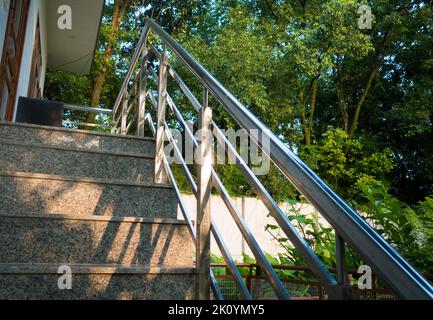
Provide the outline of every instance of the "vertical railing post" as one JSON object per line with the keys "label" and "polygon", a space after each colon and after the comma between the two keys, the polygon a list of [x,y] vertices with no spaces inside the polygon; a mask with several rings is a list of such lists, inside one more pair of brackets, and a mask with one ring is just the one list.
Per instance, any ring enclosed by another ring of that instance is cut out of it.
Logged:
{"label": "vertical railing post", "polygon": [[210,206],[211,184],[212,158],[212,133],[211,129],[212,115],[212,110],[209,106],[208,101],[208,91],[204,88],[203,101],[203,105],[199,113],[199,145],[197,150],[198,154],[197,160],[199,167],[198,182],[197,205],[197,222],[196,226],[197,230],[197,237],[196,260],[198,271],[198,276],[197,291],[199,300],[210,300],[210,236],[211,228]]}
{"label": "vertical railing post", "polygon": [[118,126],[114,125],[116,120],[116,116],[113,112],[112,117],[111,132],[112,134],[116,134],[117,132],[117,127]]}
{"label": "vertical railing post", "polygon": [[156,146],[155,169],[155,178],[154,176],[155,183],[166,183],[168,179],[165,172],[163,160],[164,154],[165,128],[165,120],[167,97],[167,72],[168,58],[166,52],[164,48],[161,58],[159,69],[159,81],[158,94],[157,117],[156,140]]}
{"label": "vertical railing post", "polygon": [[127,91],[125,91],[123,95],[122,105],[121,116],[121,135],[126,135],[127,133],[127,114],[128,106],[129,96]]}
{"label": "vertical railing post", "polygon": [[345,243],[343,239],[336,232],[335,236],[336,244],[336,276],[338,285],[342,286],[346,286],[347,284],[347,276],[345,252]]}
{"label": "vertical railing post", "polygon": [[140,73],[139,78],[140,76],[139,91],[139,102],[137,122],[137,136],[142,137],[144,136],[145,122],[145,106],[147,86],[147,82],[148,72],[147,68],[148,58],[148,49],[144,47],[142,54],[140,69]]}
{"label": "vertical railing post", "polygon": [[328,287],[329,295],[330,299],[346,300],[350,300],[359,299],[359,291],[351,285],[348,280],[348,275],[346,267],[346,245],[344,239],[337,233],[335,233],[336,249],[336,274],[337,286]]}

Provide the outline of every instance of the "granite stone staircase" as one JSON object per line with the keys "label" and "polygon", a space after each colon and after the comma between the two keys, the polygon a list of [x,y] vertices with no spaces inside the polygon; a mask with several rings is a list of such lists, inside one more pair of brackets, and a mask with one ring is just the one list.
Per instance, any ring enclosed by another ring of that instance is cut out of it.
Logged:
{"label": "granite stone staircase", "polygon": [[[177,219],[177,197],[171,185],[153,184],[155,144],[152,138],[139,138],[76,130],[12,123],[0,123],[0,299],[194,299],[196,285],[195,250],[186,222]],[[70,267],[72,283],[71,289],[59,287],[59,280],[64,274],[62,266]]]}

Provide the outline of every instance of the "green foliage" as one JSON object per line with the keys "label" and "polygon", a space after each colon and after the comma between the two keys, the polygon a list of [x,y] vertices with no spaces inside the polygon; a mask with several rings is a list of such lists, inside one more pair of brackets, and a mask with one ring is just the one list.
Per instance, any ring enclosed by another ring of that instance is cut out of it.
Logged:
{"label": "green foliage", "polygon": [[[83,105],[89,105],[92,88],[92,84],[90,78],[87,76],[68,72],[51,70],[47,72],[45,80],[44,98],[54,101],[59,101],[72,104]],[[65,110],[65,116],[69,121],[85,122],[86,114],[79,111],[75,111]]]}
{"label": "green foliage", "polygon": [[301,158],[315,171],[335,190],[345,198],[358,198],[359,191],[356,186],[356,182],[362,178],[367,178],[384,179],[393,168],[392,152],[389,148],[379,152],[369,153],[362,140],[351,138],[345,131],[329,127],[321,140],[312,145],[305,146],[300,153]]}
{"label": "green foliage", "polygon": [[[307,243],[328,268],[332,268],[336,266],[335,235],[333,228],[326,224],[320,217],[318,213],[314,210],[310,212],[301,211],[298,200],[285,199],[285,202],[290,206],[286,214],[287,218],[295,227]],[[280,245],[286,252],[279,255],[278,259],[281,264],[292,266],[305,266],[305,262],[293,245],[285,236],[281,236],[281,231],[279,225],[268,224],[265,229]],[[360,264],[359,258],[349,249],[346,256],[348,268],[357,268]],[[299,272],[291,271],[290,275],[294,277],[305,277],[304,272]]]}
{"label": "green foliage", "polygon": [[[212,269],[215,275],[225,275],[230,274],[228,268],[224,267],[213,267]],[[224,258],[211,254],[211,255],[210,259],[212,264],[215,264],[224,263]]]}
{"label": "green foliage", "polygon": [[239,170],[236,165],[217,165],[217,171],[224,185],[231,196],[241,196],[239,195],[251,196],[253,195],[252,191],[248,183],[243,175]]}
{"label": "green foliage", "polygon": [[[252,188],[236,165],[217,165],[217,171],[224,185],[231,196],[244,196],[255,197],[256,193]],[[262,183],[275,200],[279,201],[286,197],[290,197],[294,198],[298,196],[298,193],[284,175],[273,165],[271,165],[269,173],[258,177]]]}
{"label": "green foliage", "polygon": [[370,178],[362,178],[357,184],[367,202],[360,206],[361,211],[366,213],[366,218],[373,227],[413,265],[422,272],[427,273],[433,273],[433,258],[431,253],[433,252],[433,198],[428,198],[412,207],[401,201],[389,194],[389,188],[383,183]]}
{"label": "green foliage", "polygon": [[60,101],[75,104],[88,105],[89,103],[92,85],[90,79],[86,75],[82,75],[61,71],[49,71],[46,76],[45,81],[45,95],[49,100]]}

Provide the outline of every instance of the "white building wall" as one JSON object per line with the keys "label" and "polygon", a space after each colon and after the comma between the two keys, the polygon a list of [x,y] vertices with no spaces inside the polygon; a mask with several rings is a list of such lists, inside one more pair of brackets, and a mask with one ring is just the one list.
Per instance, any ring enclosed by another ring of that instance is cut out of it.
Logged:
{"label": "white building wall", "polygon": [[[17,96],[15,104],[16,106],[20,96],[27,96],[30,79],[30,73],[33,55],[34,46],[38,15],[39,15],[41,39],[42,68],[41,85],[43,91],[47,62],[47,37],[45,9],[45,0],[32,0],[30,3],[24,44],[21,65],[18,88],[17,89]],[[15,121],[17,108],[15,108],[15,112],[12,120]]]}
{"label": "white building wall", "polygon": [[1,58],[1,54],[3,51],[4,41],[7,24],[8,15],[10,3],[10,0],[0,0],[0,50],[0,60]]}
{"label": "white building wall", "polygon": [[[256,198],[231,198],[246,222],[250,230],[264,252],[276,258],[278,254],[287,252],[280,245],[265,229],[265,226],[269,224],[276,225],[275,221],[272,217],[268,217],[269,212],[260,200]],[[211,198],[211,205],[212,217],[216,224],[234,259],[238,262],[243,262],[243,252],[252,257],[254,256],[242,236],[238,228],[221,198],[221,197],[212,195]],[[196,201],[193,195],[182,194],[182,196],[188,211],[191,216],[191,219],[195,220],[196,208]],[[302,213],[307,215],[314,212],[314,207],[308,204],[298,204],[294,207]],[[211,253],[219,257],[222,256],[217,244],[212,237],[211,242]],[[281,203],[280,208],[286,213],[290,209],[286,203]],[[178,208],[178,219],[184,220],[181,212]],[[322,217],[320,220],[325,226],[330,226]],[[280,233],[281,237],[285,237],[284,235]]]}

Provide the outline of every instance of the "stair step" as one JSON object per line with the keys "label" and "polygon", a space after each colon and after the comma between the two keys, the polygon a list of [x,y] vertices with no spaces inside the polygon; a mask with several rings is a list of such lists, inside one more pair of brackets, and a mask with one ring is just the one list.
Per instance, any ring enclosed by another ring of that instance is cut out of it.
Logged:
{"label": "stair step", "polygon": [[153,138],[142,138],[127,136],[122,136],[105,133],[90,131],[61,128],[28,124],[23,124],[7,122],[0,122],[0,138],[21,142],[37,144],[45,144],[55,146],[61,146],[71,148],[75,148],[115,152],[124,152],[140,154],[154,154],[155,150],[155,143]]}
{"label": "stair step", "polygon": [[108,264],[98,265],[73,264],[69,266],[72,272],[72,288],[68,290],[59,289],[58,282],[63,273],[58,273],[61,264],[0,264],[0,285],[6,290],[0,290],[0,300],[9,300],[25,299],[30,300],[62,300],[105,299],[111,300],[124,299],[173,300],[195,299],[194,294],[196,282],[196,270],[190,266],[176,266],[170,267],[158,265],[154,266],[150,265],[139,266],[117,265]]}
{"label": "stair step", "polygon": [[39,144],[33,144],[21,143],[9,140],[0,139],[0,167],[3,172],[23,172],[82,177],[118,180],[137,182],[153,182],[154,160],[152,156],[144,154],[139,155],[135,154],[119,153],[69,148]]}
{"label": "stair step", "polygon": [[96,263],[150,265],[193,265],[194,253],[194,246],[186,224],[182,221],[170,219],[154,219],[110,217],[78,217],[67,215],[54,215],[30,214],[23,215],[0,213],[0,263],[58,263],[65,264]]}
{"label": "stair step", "polygon": [[62,213],[77,216],[127,216],[153,218],[177,218],[177,204],[175,191],[171,186],[148,183],[139,184],[135,183],[119,182],[108,180],[79,178],[14,172],[15,173],[0,173],[0,207],[2,211],[18,213],[35,212]]}

